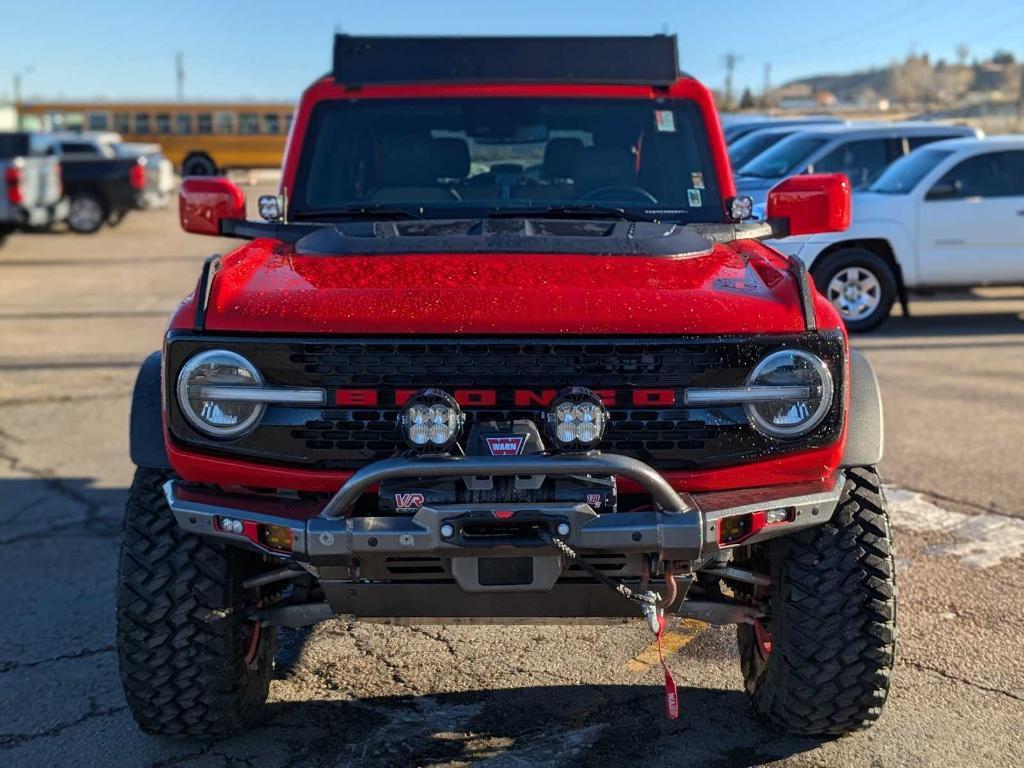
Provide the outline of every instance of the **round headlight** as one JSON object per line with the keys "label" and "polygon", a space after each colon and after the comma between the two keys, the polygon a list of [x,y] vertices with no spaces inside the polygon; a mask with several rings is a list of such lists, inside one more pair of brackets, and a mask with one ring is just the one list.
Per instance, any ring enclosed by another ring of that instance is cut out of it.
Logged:
{"label": "round headlight", "polygon": [[748,418],[756,429],[772,437],[789,438],[806,434],[820,424],[829,411],[833,395],[833,381],[828,367],[818,356],[802,350],[780,350],[767,356],[754,368],[746,382],[749,387],[768,387],[789,388],[790,394],[781,389],[779,398],[748,402],[745,407]]}
{"label": "round headlight", "polygon": [[582,387],[572,387],[559,393],[553,401],[546,415],[547,430],[550,437],[561,450],[589,450],[595,448],[603,437],[608,419],[608,413],[601,399],[590,390]]}
{"label": "round headlight", "polygon": [[464,421],[464,415],[454,398],[445,391],[437,389],[425,389],[410,398],[404,405],[399,417],[399,422],[407,443],[411,447],[418,450],[440,452],[451,448],[460,436]]}
{"label": "round headlight", "polygon": [[225,350],[210,350],[198,354],[189,359],[180,371],[177,382],[177,394],[179,406],[189,423],[199,431],[211,437],[234,438],[241,436],[257,424],[265,411],[266,403],[213,397],[206,390],[213,387],[229,386],[234,387],[260,387],[263,383],[263,378],[253,364],[237,353]]}

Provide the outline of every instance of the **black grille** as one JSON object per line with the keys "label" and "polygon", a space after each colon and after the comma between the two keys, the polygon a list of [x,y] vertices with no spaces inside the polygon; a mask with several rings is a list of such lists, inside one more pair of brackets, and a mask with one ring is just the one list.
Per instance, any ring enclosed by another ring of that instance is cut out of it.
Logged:
{"label": "black grille", "polygon": [[[841,428],[842,386],[842,338],[835,333],[813,333],[798,336],[747,338],[516,340],[457,339],[407,340],[246,340],[231,338],[175,338],[169,346],[169,370],[176,373],[185,359],[201,349],[222,346],[235,349],[254,362],[270,384],[325,387],[331,401],[337,389],[365,389],[377,393],[379,403],[371,407],[269,408],[260,427],[247,437],[228,443],[209,440],[192,431],[171,403],[171,429],[175,438],[214,451],[322,469],[350,469],[404,449],[396,424],[395,391],[434,386],[449,390],[482,390],[496,393],[494,405],[466,408],[467,420],[537,419],[543,408],[515,406],[515,390],[556,390],[571,384],[615,392],[616,403],[610,407],[612,421],[601,449],[633,456],[662,469],[684,469],[729,464],[834,442]],[[741,407],[681,408],[684,388],[740,385],[756,362],[775,349],[797,346],[814,352],[828,360],[839,389],[830,416],[809,435],[794,441],[777,441],[751,430]],[[664,408],[632,405],[631,392],[645,388],[674,390],[676,405]]]}

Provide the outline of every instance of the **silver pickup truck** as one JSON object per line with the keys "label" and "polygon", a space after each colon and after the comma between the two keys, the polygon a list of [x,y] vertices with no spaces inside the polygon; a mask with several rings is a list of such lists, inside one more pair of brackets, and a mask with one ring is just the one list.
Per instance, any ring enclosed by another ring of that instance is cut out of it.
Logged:
{"label": "silver pickup truck", "polygon": [[68,214],[68,202],[63,196],[60,167],[56,157],[40,157],[31,155],[30,134],[23,132],[0,132],[0,242],[14,229],[45,227],[64,220]]}

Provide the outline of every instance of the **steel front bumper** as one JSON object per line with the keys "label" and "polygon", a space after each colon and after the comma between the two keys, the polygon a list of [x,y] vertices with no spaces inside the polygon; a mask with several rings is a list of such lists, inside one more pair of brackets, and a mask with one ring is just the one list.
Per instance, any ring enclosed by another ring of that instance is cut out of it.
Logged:
{"label": "steel front bumper", "polygon": [[[534,532],[540,527],[580,552],[653,553],[663,560],[696,563],[724,546],[753,543],[828,521],[833,513],[843,485],[841,472],[824,482],[694,495],[678,494],[654,468],[629,457],[611,454],[557,456],[392,458],[370,464],[355,473],[326,504],[282,495],[232,494],[171,481],[163,487],[170,507],[180,527],[195,534],[217,537],[279,557],[295,559],[317,567],[341,566],[367,558],[395,556],[470,557],[539,556],[555,554]],[[554,475],[613,475],[633,480],[649,493],[657,509],[599,515],[586,504],[466,504],[423,507],[411,516],[357,516],[349,514],[357,499],[381,481],[396,478],[411,478],[516,476],[525,479]],[[749,532],[738,539],[720,542],[721,521],[735,516],[749,516]],[[286,527],[291,533],[291,548],[286,551],[268,546],[264,534],[268,526]],[[785,509],[785,521],[766,525],[765,512]],[[241,532],[223,530],[223,519],[241,522]]]}

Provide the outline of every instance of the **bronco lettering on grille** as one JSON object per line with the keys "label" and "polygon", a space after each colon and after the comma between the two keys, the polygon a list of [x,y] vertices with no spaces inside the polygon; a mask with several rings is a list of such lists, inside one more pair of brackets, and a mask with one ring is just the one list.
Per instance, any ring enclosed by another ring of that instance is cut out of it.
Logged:
{"label": "bronco lettering on grille", "polygon": [[[462,408],[494,407],[500,405],[519,407],[545,407],[553,401],[557,394],[555,389],[532,390],[528,389],[502,390],[490,389],[456,389],[451,393]],[[679,401],[676,390],[669,388],[623,390],[597,389],[593,390],[607,406],[624,406],[628,404],[645,408],[671,408]],[[338,406],[392,406],[399,407],[420,390],[416,389],[398,389],[391,391],[367,389],[342,388],[336,390],[334,400]]]}

